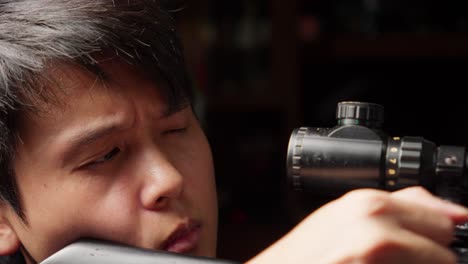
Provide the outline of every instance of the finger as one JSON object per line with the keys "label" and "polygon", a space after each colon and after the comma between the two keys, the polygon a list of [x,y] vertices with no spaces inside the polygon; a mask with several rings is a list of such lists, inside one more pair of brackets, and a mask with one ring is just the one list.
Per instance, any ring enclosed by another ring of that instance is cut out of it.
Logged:
{"label": "finger", "polygon": [[392,229],[395,231],[389,236],[392,238],[384,240],[371,251],[365,259],[366,259],[365,263],[371,263],[388,264],[392,263],[407,264],[414,263],[437,264],[456,264],[456,255],[447,248],[440,245],[431,240],[411,232],[401,229]]}
{"label": "finger", "polygon": [[436,209],[403,199],[397,197],[385,195],[375,195],[366,200],[367,205],[363,204],[363,208],[368,208],[365,212],[370,216],[398,225],[400,229],[403,228],[420,235],[428,238],[442,245],[447,245],[453,240],[454,232],[454,224],[450,217]]}
{"label": "finger", "polygon": [[440,199],[421,187],[411,187],[413,188],[408,188],[395,192],[391,194],[392,196],[405,201],[413,203],[442,212],[448,216],[457,224],[462,223],[468,221],[468,209],[464,207],[445,200]]}

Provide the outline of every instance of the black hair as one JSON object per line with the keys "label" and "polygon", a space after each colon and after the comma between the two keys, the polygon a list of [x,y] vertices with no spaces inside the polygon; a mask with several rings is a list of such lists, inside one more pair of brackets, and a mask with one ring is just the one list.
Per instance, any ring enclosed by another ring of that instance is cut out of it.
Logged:
{"label": "black hair", "polygon": [[176,32],[175,25],[171,13],[160,1],[152,0],[0,0],[0,199],[9,204],[22,219],[26,221],[21,204],[21,196],[18,190],[12,165],[14,159],[17,140],[17,126],[16,122],[18,115],[28,110],[31,100],[44,99],[44,87],[51,76],[47,76],[46,67],[55,61],[68,62],[86,69],[99,76],[103,73],[93,55],[106,52],[142,69],[145,73],[166,84],[162,86],[167,96],[169,107],[178,107],[181,102],[191,101],[191,85],[185,66],[182,48]]}

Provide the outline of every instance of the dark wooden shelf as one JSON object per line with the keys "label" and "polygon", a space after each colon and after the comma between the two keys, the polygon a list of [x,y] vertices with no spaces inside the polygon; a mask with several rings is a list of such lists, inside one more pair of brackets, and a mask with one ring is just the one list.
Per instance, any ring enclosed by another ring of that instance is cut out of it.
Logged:
{"label": "dark wooden shelf", "polygon": [[211,94],[207,99],[207,104],[210,109],[215,110],[227,111],[231,110],[235,111],[244,110],[252,111],[253,110],[263,111],[264,110],[284,110],[285,107],[287,107],[287,101],[279,96],[274,92],[270,92],[267,90],[261,90],[261,92],[255,92],[249,93],[248,91],[244,92],[233,93],[217,94]]}
{"label": "dark wooden shelf", "polygon": [[[320,55],[328,56],[338,58],[351,58],[358,57],[362,58],[385,57],[453,57],[468,56],[468,33],[387,33],[374,37],[367,37],[354,34],[332,34],[326,39],[322,39],[324,49]],[[307,49],[314,49],[313,53],[317,54],[317,47],[306,44],[304,48],[304,53],[312,53]]]}

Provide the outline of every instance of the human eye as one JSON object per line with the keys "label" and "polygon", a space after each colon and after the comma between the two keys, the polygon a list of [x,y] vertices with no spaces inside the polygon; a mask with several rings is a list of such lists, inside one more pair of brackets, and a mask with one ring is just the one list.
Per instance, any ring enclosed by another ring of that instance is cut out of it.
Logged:
{"label": "human eye", "polygon": [[92,161],[84,165],[87,166],[92,166],[104,163],[111,160],[117,156],[121,151],[119,147],[116,147],[104,155],[99,158]]}
{"label": "human eye", "polygon": [[183,134],[188,131],[188,127],[180,127],[182,128],[170,129],[163,132],[163,135],[169,135],[173,134],[171,135]]}

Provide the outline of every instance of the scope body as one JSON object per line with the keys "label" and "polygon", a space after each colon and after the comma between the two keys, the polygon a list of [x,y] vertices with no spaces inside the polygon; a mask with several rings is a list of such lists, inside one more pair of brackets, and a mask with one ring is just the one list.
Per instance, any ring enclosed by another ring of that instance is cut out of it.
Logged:
{"label": "scope body", "polygon": [[338,104],[337,114],[338,124],[331,128],[324,128],[302,127],[294,130],[289,143],[287,159],[287,169],[289,182],[295,190],[313,191],[317,193],[324,192],[329,195],[337,195],[356,188],[375,188],[393,191],[406,187],[420,185],[437,195],[451,201],[459,203],[467,203],[466,193],[468,189],[467,181],[465,176],[467,163],[465,147],[459,146],[436,145],[432,142],[420,137],[404,136],[406,137],[388,136],[381,128],[383,121],[383,107],[375,104],[358,102],[343,102]]}

